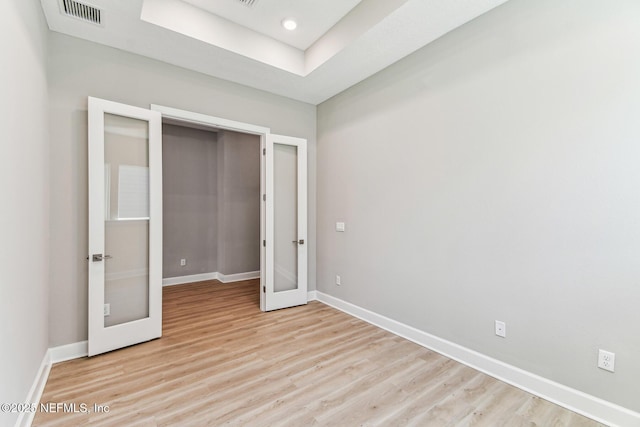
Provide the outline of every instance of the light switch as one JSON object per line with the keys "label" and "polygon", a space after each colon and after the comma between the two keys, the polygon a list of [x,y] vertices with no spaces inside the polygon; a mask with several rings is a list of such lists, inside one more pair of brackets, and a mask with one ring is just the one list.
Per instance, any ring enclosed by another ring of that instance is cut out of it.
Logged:
{"label": "light switch", "polygon": [[345,223],[343,222],[336,222],[336,231],[340,232],[344,232],[345,230]]}

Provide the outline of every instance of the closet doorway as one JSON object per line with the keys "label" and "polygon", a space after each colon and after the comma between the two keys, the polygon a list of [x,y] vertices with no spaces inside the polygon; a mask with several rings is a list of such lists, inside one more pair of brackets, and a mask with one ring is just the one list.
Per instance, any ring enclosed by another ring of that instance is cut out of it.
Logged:
{"label": "closet doorway", "polygon": [[[306,139],[272,134],[269,128],[188,111],[151,104],[151,110],[161,112],[164,127],[173,129],[186,128],[196,131],[215,133],[219,152],[215,156],[217,164],[222,164],[222,171],[216,171],[218,190],[225,187],[224,180],[228,181],[229,189],[235,185],[241,187],[239,192],[229,191],[230,196],[221,201],[219,193],[216,211],[223,212],[226,218],[218,219],[218,237],[225,231],[230,237],[240,229],[247,227],[239,233],[242,237],[232,243],[233,237],[217,246],[218,269],[223,268],[227,271],[207,272],[201,274],[218,273],[218,278],[230,281],[241,280],[251,277],[260,277],[260,307],[263,312],[307,303],[307,265],[308,261],[307,220],[307,160]],[[258,172],[259,188],[257,195],[260,215],[258,225],[259,271],[250,271],[255,260],[255,244],[251,242],[256,236],[251,207],[255,205],[255,177]],[[222,253],[228,249],[234,249],[234,245],[251,249],[237,259],[230,258],[239,251]],[[173,262],[167,269],[167,275],[173,275],[170,268],[175,268],[175,260],[165,258],[168,263]],[[239,196],[244,191],[253,194],[254,199]],[[257,153],[259,166],[255,162],[257,140],[259,144]],[[232,224],[233,230],[226,230],[226,226]],[[245,166],[229,170],[246,162]],[[227,163],[226,155],[233,159]],[[245,167],[256,168],[248,171]]]}
{"label": "closet doorway", "polygon": [[260,136],[167,119],[163,119],[162,130],[163,160],[163,285],[180,284],[214,279],[225,283],[260,278],[260,183],[261,143]]}

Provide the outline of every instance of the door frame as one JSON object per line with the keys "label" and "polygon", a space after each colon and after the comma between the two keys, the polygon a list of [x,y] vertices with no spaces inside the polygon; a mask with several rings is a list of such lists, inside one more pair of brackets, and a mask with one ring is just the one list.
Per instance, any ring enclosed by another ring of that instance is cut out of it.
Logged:
{"label": "door frame", "polygon": [[[150,110],[160,112],[163,119],[169,119],[177,122],[201,125],[208,127],[256,135],[260,137],[261,162],[260,163],[260,195],[266,194],[266,181],[265,156],[267,140],[267,135],[271,134],[271,129],[267,127],[226,119],[208,115],[155,104],[150,104]],[[266,249],[264,244],[260,244],[260,309],[266,312],[266,296],[264,289],[266,274]],[[266,207],[264,201],[261,201],[260,216],[260,240],[265,243],[266,237]]]}

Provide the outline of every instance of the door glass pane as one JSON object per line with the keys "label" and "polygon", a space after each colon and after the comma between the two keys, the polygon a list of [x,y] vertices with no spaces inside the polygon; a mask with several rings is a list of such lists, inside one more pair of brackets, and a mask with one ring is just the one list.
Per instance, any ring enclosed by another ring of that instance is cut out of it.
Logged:
{"label": "door glass pane", "polygon": [[105,162],[105,304],[109,304],[110,314],[104,317],[104,326],[107,327],[149,317],[149,137],[148,122],[141,120],[109,114],[105,114],[104,156]]}
{"label": "door glass pane", "polygon": [[295,146],[274,143],[274,261],[274,291],[279,292],[298,289],[298,252],[297,235],[297,173],[297,147]]}

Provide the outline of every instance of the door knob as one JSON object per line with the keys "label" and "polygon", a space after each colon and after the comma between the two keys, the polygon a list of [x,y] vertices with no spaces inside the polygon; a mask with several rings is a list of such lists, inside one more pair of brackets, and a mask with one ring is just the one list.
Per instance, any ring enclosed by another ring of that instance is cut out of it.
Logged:
{"label": "door knob", "polygon": [[301,240],[295,240],[291,242],[293,243],[303,245],[305,243],[304,239],[299,239]]}
{"label": "door knob", "polygon": [[93,254],[92,257],[92,261],[95,262],[103,261],[105,259],[111,259],[112,257],[111,255],[95,254]]}

